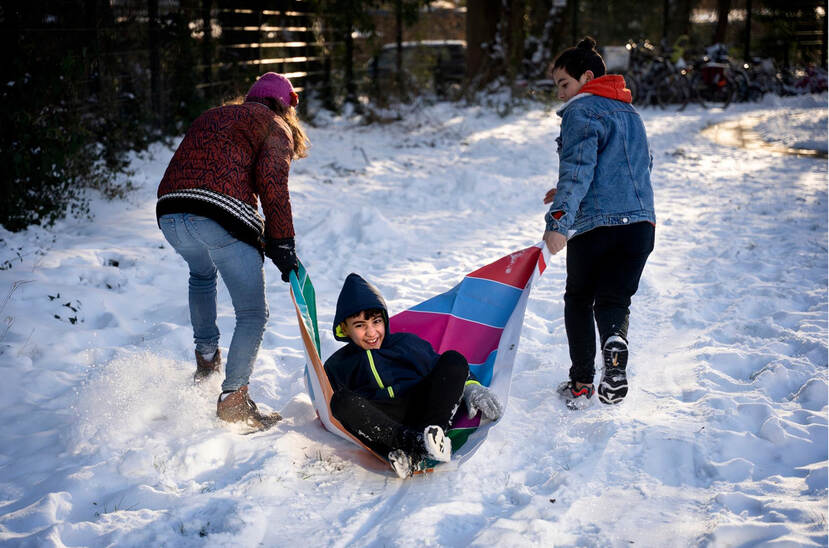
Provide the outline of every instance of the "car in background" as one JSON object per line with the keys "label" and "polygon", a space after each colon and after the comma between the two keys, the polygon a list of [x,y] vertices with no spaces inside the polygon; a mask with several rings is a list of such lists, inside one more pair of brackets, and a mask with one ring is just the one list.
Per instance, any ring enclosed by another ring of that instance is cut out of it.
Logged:
{"label": "car in background", "polygon": [[[402,42],[402,60],[404,93],[417,93],[430,90],[440,96],[445,95],[454,87],[459,88],[465,78],[466,68],[466,42],[461,40],[426,40]],[[379,52],[369,61],[367,69],[373,85],[381,93],[396,90],[396,67],[397,43],[391,43],[383,46]]]}

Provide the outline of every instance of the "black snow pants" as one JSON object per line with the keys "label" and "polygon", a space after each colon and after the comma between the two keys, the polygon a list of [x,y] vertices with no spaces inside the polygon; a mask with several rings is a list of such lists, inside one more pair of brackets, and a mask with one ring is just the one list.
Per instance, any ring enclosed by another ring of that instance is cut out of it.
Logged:
{"label": "black snow pants", "polygon": [[381,456],[386,457],[391,450],[401,449],[414,456],[423,452],[421,435],[427,425],[437,425],[446,430],[459,405],[469,373],[468,362],[462,354],[450,350],[441,355],[432,371],[407,393],[389,400],[370,400],[347,389],[339,389],[333,395],[330,403],[332,414],[352,434]]}

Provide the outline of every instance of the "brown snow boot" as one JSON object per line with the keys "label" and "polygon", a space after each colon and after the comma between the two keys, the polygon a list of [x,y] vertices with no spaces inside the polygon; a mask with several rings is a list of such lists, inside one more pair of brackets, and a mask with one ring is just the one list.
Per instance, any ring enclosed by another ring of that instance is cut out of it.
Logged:
{"label": "brown snow boot", "polygon": [[251,399],[248,394],[248,386],[246,385],[233,392],[223,392],[219,397],[217,404],[217,415],[221,420],[234,423],[239,422],[244,422],[248,426],[256,430],[264,430],[271,427],[282,418],[279,414],[275,412],[265,415],[259,412],[257,406]]}
{"label": "brown snow boot", "polygon": [[220,372],[221,360],[221,353],[218,346],[212,359],[208,361],[197,351],[195,352],[197,367],[194,377],[194,382],[198,383],[204,380],[212,374]]}

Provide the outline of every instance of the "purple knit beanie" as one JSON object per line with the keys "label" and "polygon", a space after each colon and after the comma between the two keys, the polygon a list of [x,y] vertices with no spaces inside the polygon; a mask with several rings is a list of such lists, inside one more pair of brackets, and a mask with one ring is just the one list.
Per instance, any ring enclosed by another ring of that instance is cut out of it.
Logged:
{"label": "purple knit beanie", "polygon": [[253,98],[271,98],[279,100],[287,107],[296,107],[298,104],[298,96],[294,91],[293,87],[289,79],[282,75],[273,72],[269,72],[262,75],[251,87],[247,94],[245,101],[249,100]]}

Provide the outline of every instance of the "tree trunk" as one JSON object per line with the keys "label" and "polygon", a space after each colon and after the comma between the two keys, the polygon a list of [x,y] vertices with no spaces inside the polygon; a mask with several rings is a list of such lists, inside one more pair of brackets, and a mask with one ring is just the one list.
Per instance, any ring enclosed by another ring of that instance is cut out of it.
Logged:
{"label": "tree trunk", "polygon": [[201,13],[203,33],[201,48],[201,55],[203,67],[202,81],[206,84],[212,81],[213,46],[212,35],[212,25],[211,16],[212,0],[202,0],[201,5]]}
{"label": "tree trunk", "polygon": [[344,34],[344,74],[346,93],[346,102],[349,102],[356,107],[358,105],[356,85],[354,78],[354,41],[353,37],[354,23],[352,18],[348,17],[343,30]]}
{"label": "tree trunk", "polygon": [[821,25],[823,30],[821,52],[821,64],[825,70],[829,61],[827,58],[827,51],[829,43],[829,29],[827,29],[827,21],[826,14],[824,11],[824,14]]}
{"label": "tree trunk", "polygon": [[96,96],[100,93],[102,82],[102,75],[103,67],[101,61],[98,26],[97,0],[86,0],[85,5],[85,23],[88,30],[89,57],[86,61],[90,71],[88,90],[90,95]]}
{"label": "tree trunk", "polygon": [[571,5],[571,11],[570,15],[571,19],[571,40],[572,46],[575,46],[580,40],[582,38],[579,31],[579,0],[567,0]]}
{"label": "tree trunk", "polygon": [[400,99],[404,99],[407,95],[407,90],[405,89],[403,67],[403,0],[395,0],[396,43],[395,66],[395,78],[397,89],[397,94]]}
{"label": "tree trunk", "polygon": [[467,76],[470,81],[479,80],[483,83],[489,78],[484,72],[486,68],[489,50],[494,41],[497,29],[498,17],[500,13],[500,0],[467,0],[466,30],[467,52]]}
{"label": "tree trunk", "polygon": [[750,62],[751,42],[752,7],[752,0],[746,0],[746,18],[744,38],[744,55],[743,57],[746,62]]}
{"label": "tree trunk", "polygon": [[731,5],[731,0],[717,0],[717,22],[713,38],[713,43],[725,43],[728,21],[728,17]]}
{"label": "tree trunk", "polygon": [[522,73],[522,69],[526,31],[525,26],[526,0],[509,0],[508,27],[507,38],[507,74],[510,81],[514,81],[516,77]]}
{"label": "tree trunk", "polygon": [[154,120],[156,129],[160,128],[162,116],[161,77],[160,46],[159,0],[148,0],[149,37],[149,44],[151,91],[151,104],[154,115]]}
{"label": "tree trunk", "polygon": [[691,37],[691,16],[694,4],[694,0],[679,0],[676,12],[673,18],[677,35],[678,36],[683,35]]}

